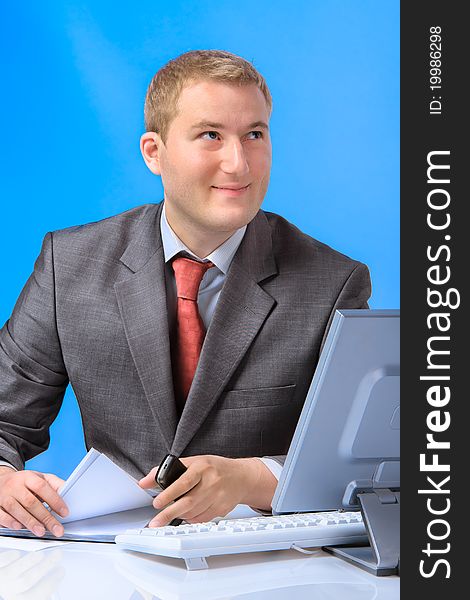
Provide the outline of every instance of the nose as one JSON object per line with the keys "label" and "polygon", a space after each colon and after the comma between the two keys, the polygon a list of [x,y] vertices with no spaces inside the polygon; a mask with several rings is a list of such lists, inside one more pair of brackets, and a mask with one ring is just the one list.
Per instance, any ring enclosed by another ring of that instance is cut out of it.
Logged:
{"label": "nose", "polygon": [[225,143],[222,152],[220,166],[223,171],[228,174],[234,175],[239,178],[247,174],[249,170],[247,159],[242,143],[238,139]]}

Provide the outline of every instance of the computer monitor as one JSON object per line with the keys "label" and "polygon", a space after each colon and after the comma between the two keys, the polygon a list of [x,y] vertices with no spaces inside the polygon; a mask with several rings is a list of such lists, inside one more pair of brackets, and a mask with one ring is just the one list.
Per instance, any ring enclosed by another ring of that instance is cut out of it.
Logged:
{"label": "computer monitor", "polygon": [[400,363],[399,342],[399,310],[337,310],[334,316],[292,440],[272,503],[273,514],[358,508],[362,511],[371,547],[328,550],[378,575],[397,572],[399,552],[400,429],[399,424],[400,401],[399,396]]}

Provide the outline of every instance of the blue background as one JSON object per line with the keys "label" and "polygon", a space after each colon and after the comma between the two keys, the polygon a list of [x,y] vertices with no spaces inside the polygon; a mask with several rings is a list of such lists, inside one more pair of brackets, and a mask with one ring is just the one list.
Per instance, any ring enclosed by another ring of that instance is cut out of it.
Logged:
{"label": "blue background", "polygon": [[[250,59],[266,78],[275,102],[272,119],[273,163],[271,182],[263,208],[278,212],[311,235],[368,265],[373,278],[373,308],[399,307],[399,0],[327,0],[286,3],[269,0],[140,2],[14,1],[2,1],[0,48],[2,64],[1,122],[3,143],[1,160],[0,325],[6,321],[31,270],[46,231],[104,218],[141,204],[162,199],[161,181],[147,170],[139,153],[139,138],[143,130],[143,101],[150,78],[169,59],[189,49],[220,47]],[[67,476],[85,453],[78,408],[69,387],[61,413],[52,428],[50,450],[29,462],[27,467]]]}

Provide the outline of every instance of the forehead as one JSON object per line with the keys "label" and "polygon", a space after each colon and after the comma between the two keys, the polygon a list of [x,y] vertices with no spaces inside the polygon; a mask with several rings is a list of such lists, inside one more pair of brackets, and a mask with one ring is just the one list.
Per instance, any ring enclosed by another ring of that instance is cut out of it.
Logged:
{"label": "forehead", "polygon": [[227,125],[249,123],[260,121],[268,122],[269,112],[264,95],[255,84],[242,85],[225,83],[213,81],[201,81],[191,83],[183,88],[178,101],[178,112],[176,118],[181,126],[192,126],[195,122],[204,121],[211,121],[223,123]]}

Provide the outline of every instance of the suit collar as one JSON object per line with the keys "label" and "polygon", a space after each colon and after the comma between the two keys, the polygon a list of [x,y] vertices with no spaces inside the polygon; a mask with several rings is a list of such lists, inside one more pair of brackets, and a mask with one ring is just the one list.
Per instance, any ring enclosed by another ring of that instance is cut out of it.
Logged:
{"label": "suit collar", "polygon": [[273,275],[277,274],[277,267],[273,252],[272,231],[267,219],[266,214],[260,210],[255,217],[249,224],[246,231],[245,236],[233,261],[250,276],[254,281],[258,283]]}
{"label": "suit collar", "polygon": [[142,219],[135,235],[121,256],[120,261],[132,271],[135,273],[145,266],[145,265],[156,252],[162,248],[162,240],[159,225],[163,202],[155,205],[151,205],[148,211]]}

